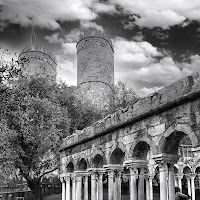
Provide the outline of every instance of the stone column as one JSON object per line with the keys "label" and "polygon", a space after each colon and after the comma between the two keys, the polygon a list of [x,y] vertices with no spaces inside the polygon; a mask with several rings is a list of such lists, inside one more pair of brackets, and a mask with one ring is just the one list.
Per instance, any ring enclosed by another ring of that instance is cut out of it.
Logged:
{"label": "stone column", "polygon": [[195,182],[194,181],[196,174],[191,174],[191,184],[192,196],[192,200],[195,200]]}
{"label": "stone column", "polygon": [[62,200],[65,200],[66,198],[66,187],[64,177],[61,178],[62,186]]}
{"label": "stone column", "polygon": [[114,171],[112,170],[108,170],[108,200],[113,200],[113,195],[114,181],[113,182],[114,176]]}
{"label": "stone column", "polygon": [[165,162],[160,162],[159,164],[160,180],[160,200],[167,200],[167,163]]}
{"label": "stone column", "polygon": [[178,186],[182,192],[182,180],[183,176],[181,175],[177,175],[178,182]]}
{"label": "stone column", "polygon": [[103,200],[103,180],[102,182],[103,178],[103,172],[99,172],[98,183],[98,200]]}
{"label": "stone column", "polygon": [[144,168],[142,167],[141,166],[138,180],[138,200],[144,200],[144,192],[145,194],[144,189]]}
{"label": "stone column", "polygon": [[76,200],[76,177],[74,173],[72,176],[72,200]]}
{"label": "stone column", "polygon": [[116,190],[117,197],[116,200],[121,200],[121,171],[118,170],[116,174],[116,188],[117,192]]}
{"label": "stone column", "polygon": [[91,200],[96,200],[97,195],[96,192],[96,172],[92,171],[90,172],[91,176]]}
{"label": "stone column", "polygon": [[149,200],[153,200],[153,176],[150,175],[149,178]]}
{"label": "stone column", "polygon": [[82,200],[82,176],[79,174],[77,174],[77,181],[76,196],[76,200]]}
{"label": "stone column", "polygon": [[136,182],[138,177],[138,173],[137,168],[133,167],[133,169],[131,166],[130,171],[130,187],[129,185],[130,189],[130,200],[137,200],[137,184]]}
{"label": "stone column", "polygon": [[146,181],[146,200],[150,200],[150,189],[149,180],[149,176],[147,175],[145,179]]}
{"label": "stone column", "polygon": [[71,200],[71,193],[70,189],[71,191],[70,182],[70,176],[69,175],[65,177],[66,187],[66,200]]}
{"label": "stone column", "polygon": [[168,192],[169,196],[169,200],[174,200],[175,198],[175,186],[174,171],[174,165],[172,162],[169,166],[169,175],[168,188],[169,188]]}
{"label": "stone column", "polygon": [[186,176],[188,189],[188,193],[191,197],[191,187],[190,176],[188,175]]}
{"label": "stone column", "polygon": [[88,200],[88,177],[89,176],[85,175],[84,180],[84,200]]}

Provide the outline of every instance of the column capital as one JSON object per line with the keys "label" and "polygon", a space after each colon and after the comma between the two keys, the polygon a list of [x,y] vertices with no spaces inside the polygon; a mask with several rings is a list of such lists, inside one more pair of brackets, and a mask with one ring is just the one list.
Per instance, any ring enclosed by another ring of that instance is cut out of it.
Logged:
{"label": "column capital", "polygon": [[178,160],[180,156],[178,155],[172,154],[160,153],[162,154],[153,155],[153,157],[152,157],[154,161],[158,164],[161,162],[164,162],[168,164],[175,164]]}
{"label": "column capital", "polygon": [[176,174],[175,173],[175,177],[179,178],[177,179],[182,179],[183,178],[183,174],[178,174],[180,173]]}
{"label": "column capital", "polygon": [[60,180],[63,184],[65,182],[65,178],[64,177],[60,177]]}
{"label": "column capital", "polygon": [[124,165],[128,167],[130,166],[138,168],[147,168],[149,162],[146,160],[128,160],[124,162]]}

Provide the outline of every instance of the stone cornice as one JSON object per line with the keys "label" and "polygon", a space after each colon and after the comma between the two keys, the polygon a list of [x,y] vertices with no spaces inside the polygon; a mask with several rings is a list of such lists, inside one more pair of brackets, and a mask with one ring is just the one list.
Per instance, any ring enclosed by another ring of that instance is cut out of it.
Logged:
{"label": "stone cornice", "polygon": [[110,115],[103,119],[98,121],[91,126],[84,129],[78,132],[78,134],[74,134],[69,136],[63,140],[63,144],[61,146],[60,151],[66,150],[85,142],[89,141],[98,137],[104,135],[117,129],[122,128],[130,124],[132,124],[148,117],[156,114],[173,108],[180,105],[196,99],[200,97],[200,81],[199,74],[196,73],[167,86],[159,91],[141,99],[131,106],[116,112]]}

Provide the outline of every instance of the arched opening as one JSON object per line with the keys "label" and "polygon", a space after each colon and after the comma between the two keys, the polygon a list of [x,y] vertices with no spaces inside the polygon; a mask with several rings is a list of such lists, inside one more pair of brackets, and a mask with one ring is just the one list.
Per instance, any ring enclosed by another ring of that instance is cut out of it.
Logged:
{"label": "arched opening", "polygon": [[87,163],[85,159],[83,157],[78,163],[78,170],[85,171],[87,168]]}
{"label": "arched opening", "polygon": [[110,164],[123,164],[124,158],[124,153],[121,149],[117,148],[112,152],[110,159]]}
{"label": "arched opening", "polygon": [[172,133],[167,137],[166,137],[164,142],[163,149],[161,150],[163,153],[172,154],[176,154],[178,153],[178,149],[180,141],[184,138],[185,135],[186,137],[186,134],[182,132],[178,131],[175,131]]}
{"label": "arched opening", "polygon": [[74,172],[74,166],[72,162],[68,162],[70,163],[67,165],[67,172],[71,172],[69,173]]}
{"label": "arched opening", "polygon": [[142,141],[140,141],[135,147],[133,151],[133,156],[132,154],[133,159],[139,159],[146,160],[147,158],[148,153],[150,149],[150,147],[146,142]]}
{"label": "arched opening", "polygon": [[104,162],[103,161],[103,157],[99,154],[98,154],[94,157],[93,162],[93,167],[96,168],[103,168]]}
{"label": "arched opening", "polygon": [[187,166],[185,168],[184,166],[183,173],[186,174],[190,174],[191,173],[191,169]]}

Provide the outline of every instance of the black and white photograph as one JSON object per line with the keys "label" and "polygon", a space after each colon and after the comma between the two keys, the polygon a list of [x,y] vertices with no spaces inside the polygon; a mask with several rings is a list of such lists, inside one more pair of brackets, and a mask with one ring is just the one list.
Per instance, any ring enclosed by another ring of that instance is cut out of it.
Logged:
{"label": "black and white photograph", "polygon": [[200,200],[200,0],[35,0],[0,0],[0,200],[184,200]]}

